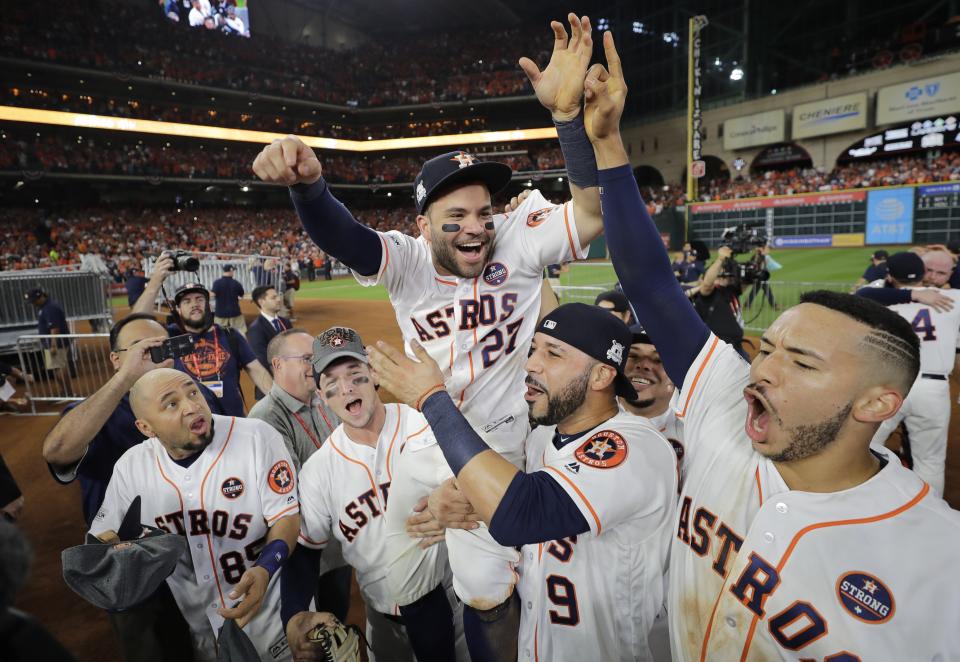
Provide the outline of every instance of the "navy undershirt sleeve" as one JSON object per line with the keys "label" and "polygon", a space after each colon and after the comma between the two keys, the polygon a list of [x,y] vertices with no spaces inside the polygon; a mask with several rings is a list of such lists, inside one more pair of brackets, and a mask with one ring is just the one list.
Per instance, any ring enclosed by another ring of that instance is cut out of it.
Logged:
{"label": "navy undershirt sleeve", "polygon": [[856,290],[856,295],[872,300],[882,305],[887,306],[912,302],[912,292],[907,289],[903,289],[888,287],[864,287]]}
{"label": "navy undershirt sleeve", "polygon": [[588,532],[589,524],[573,500],[560,484],[545,472],[538,471],[531,473],[518,473],[513,479],[489,522],[489,532],[496,542],[503,546],[516,546],[545,542]]}
{"label": "navy undershirt sleeve", "polygon": [[290,195],[304,228],[314,242],[326,253],[334,257],[351,269],[364,276],[371,276],[378,273],[382,256],[381,240],[375,231],[357,221],[341,202],[333,196],[323,178],[310,185],[297,185],[290,188]]}
{"label": "navy undershirt sleeve", "polygon": [[310,602],[313,598],[318,587],[321,551],[309,548],[297,544],[281,570],[281,619],[285,633],[289,619],[298,613],[309,609]]}
{"label": "navy undershirt sleeve", "polygon": [[666,372],[678,387],[682,385],[687,372],[709,337],[709,330],[686,298],[674,274],[659,232],[648,213],[629,164],[619,167],[600,170],[599,177],[605,236],[610,256],[621,285],[636,313],[638,321],[645,329],[662,358]]}

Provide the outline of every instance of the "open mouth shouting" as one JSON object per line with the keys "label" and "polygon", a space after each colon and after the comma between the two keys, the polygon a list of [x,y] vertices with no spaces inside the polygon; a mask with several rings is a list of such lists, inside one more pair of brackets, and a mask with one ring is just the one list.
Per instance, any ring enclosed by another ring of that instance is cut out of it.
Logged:
{"label": "open mouth shouting", "polygon": [[760,443],[766,442],[770,431],[771,423],[775,418],[775,412],[770,404],[762,394],[755,390],[747,387],[743,392],[748,405],[748,411],[745,426],[745,432],[752,441]]}
{"label": "open mouth shouting", "polygon": [[469,263],[474,264],[480,262],[485,258],[485,248],[489,242],[481,239],[471,239],[455,244],[456,251]]}
{"label": "open mouth shouting", "polygon": [[209,425],[206,419],[202,416],[198,416],[195,420],[190,423],[188,427],[191,433],[201,437],[209,431]]}
{"label": "open mouth shouting", "polygon": [[357,416],[361,413],[363,406],[363,402],[361,398],[357,398],[347,402],[346,407],[347,412],[352,416]]}

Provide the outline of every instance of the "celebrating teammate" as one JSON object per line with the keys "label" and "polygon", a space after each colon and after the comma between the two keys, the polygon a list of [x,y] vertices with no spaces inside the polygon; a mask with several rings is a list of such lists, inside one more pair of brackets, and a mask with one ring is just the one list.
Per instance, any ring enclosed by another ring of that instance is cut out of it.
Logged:
{"label": "celebrating teammate", "polygon": [[[632,335],[623,322],[598,307],[579,303],[563,305],[548,314],[538,326],[526,364],[526,402],[530,419],[539,424],[527,441],[526,473],[491,449],[470,427],[439,380],[440,369],[421,346],[415,346],[418,364],[383,342],[371,351],[371,360],[384,386],[406,402],[419,403],[463,492],[500,544],[522,546],[518,592],[522,604],[518,648],[510,653],[523,659],[566,660],[650,660],[648,634],[663,603],[664,576],[677,494],[677,455],[647,419],[619,411],[617,396],[634,401],[638,395],[623,372]],[[504,647],[517,640],[505,632],[498,645]]]}
{"label": "celebrating teammate", "polygon": [[149,438],[123,455],[116,465],[102,505],[89,531],[105,542],[114,541],[123,515],[135,497],[141,496],[141,515],[150,525],[187,537],[189,556],[182,558],[167,582],[190,628],[199,660],[216,660],[216,637],[225,618],[235,619],[251,640],[264,662],[291,659],[280,618],[280,593],[276,573],[295,544],[300,522],[295,473],[288,453],[278,433],[262,421],[212,415],[197,385],[184,372],[160,367],[141,376],[130,392],[130,402],[138,429]]}
{"label": "celebrating teammate", "polygon": [[[480,162],[467,152],[451,152],[426,161],[413,186],[420,238],[396,232],[378,233],[358,223],[332,195],[321,175],[321,166],[313,151],[293,135],[274,142],[257,156],[252,169],[262,180],[291,186],[291,195],[304,227],[319,247],[348,266],[363,285],[383,284],[387,288],[409,353],[412,342],[420,342],[443,369],[443,380],[461,411],[490,445],[517,466],[523,467],[523,442],[529,430],[523,400],[523,361],[538,320],[543,267],[585,257],[584,249],[602,230],[594,156],[584,133],[581,112],[584,76],[592,51],[589,19],[569,14],[571,37],[560,22],[551,23],[555,38],[551,61],[542,73],[530,59],[520,60],[542,104],[552,113],[565,157],[572,201],[557,207],[536,191],[510,214],[494,216],[490,197],[508,185],[512,172],[504,163]],[[485,528],[470,531],[448,531],[447,542],[457,595],[466,603],[464,626],[475,662],[484,659],[479,651],[492,648],[485,631],[504,615],[518,618],[508,605],[516,579],[509,567],[518,560],[516,550],[496,545]],[[431,589],[430,582],[410,584],[411,568],[392,568],[389,576],[400,578],[395,589],[401,605],[418,599]],[[438,459],[437,485],[443,478],[444,464]]]}
{"label": "celebrating teammate", "polygon": [[[876,443],[882,444],[903,420],[909,436],[912,469],[941,497],[943,493],[948,431],[951,413],[949,378],[956,360],[956,348],[960,331],[960,305],[954,306],[952,310],[943,312],[919,303],[893,305],[891,309],[909,322],[920,341],[920,373],[902,406],[896,415],[884,421],[873,438]],[[921,289],[925,273],[925,261],[913,252],[900,252],[887,259],[888,272],[886,277],[892,286],[909,290]],[[960,304],[960,291],[944,290],[937,293]]]}
{"label": "celebrating teammate", "polygon": [[467,659],[462,633],[455,634],[455,624],[461,623],[460,609],[451,588],[445,546],[438,545],[418,550],[417,562],[422,572],[438,578],[429,592],[412,605],[398,606],[387,585],[386,513],[399,510],[402,517],[412,510],[418,498],[396,493],[391,485],[402,449],[414,439],[430,436],[426,421],[417,411],[403,404],[383,405],[359,335],[350,328],[332,327],[315,339],[313,365],[323,399],[342,421],[320,448],[304,463],[300,478],[302,520],[297,561],[286,568],[283,584],[283,610],[288,636],[296,658],[310,659],[311,646],[305,634],[325,617],[305,610],[317,581],[316,561],[311,562],[309,550],[324,550],[332,539],[339,541],[346,562],[355,569],[366,608],[367,639],[378,662],[414,662],[414,653],[417,660],[442,660]]}
{"label": "celebrating teammate", "polygon": [[658,348],[668,375],[682,388],[678,415],[683,419],[685,443],[691,451],[672,550],[668,607],[674,660],[790,660],[949,659],[960,656],[960,590],[953,551],[960,542],[960,517],[888,452],[871,452],[870,441],[882,421],[895,416],[919,370],[918,340],[910,325],[891,311],[847,294],[812,292],[778,318],[762,337],[759,355],[749,367],[731,347],[714,337],[687,304],[673,275],[659,235],[644,206],[618,130],[627,90],[611,34],[603,38],[609,70],[596,65],[586,79],[586,127],[596,151],[603,191],[604,224],[614,266],[639,319]]}

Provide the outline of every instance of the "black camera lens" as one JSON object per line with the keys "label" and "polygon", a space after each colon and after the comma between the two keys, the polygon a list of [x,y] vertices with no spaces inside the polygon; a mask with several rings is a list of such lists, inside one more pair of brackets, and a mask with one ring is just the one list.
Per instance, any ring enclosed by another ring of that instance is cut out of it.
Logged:
{"label": "black camera lens", "polygon": [[176,269],[181,271],[196,272],[199,270],[200,262],[196,257],[189,255],[180,255],[175,258]]}

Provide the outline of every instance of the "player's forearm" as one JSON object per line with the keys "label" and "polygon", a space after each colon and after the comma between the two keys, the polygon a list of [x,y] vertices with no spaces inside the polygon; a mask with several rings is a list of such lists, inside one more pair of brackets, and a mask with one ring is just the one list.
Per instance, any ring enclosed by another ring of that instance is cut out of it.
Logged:
{"label": "player's forearm", "polygon": [[332,194],[323,178],[312,184],[291,187],[290,194],[303,227],[311,238],[321,249],[361,275],[371,276],[379,271],[382,255],[382,246],[377,233],[358,222],[346,208]]}
{"label": "player's forearm", "polygon": [[92,396],[65,414],[43,440],[42,451],[44,460],[53,466],[66,467],[78,462],[83,456],[92,440],[109,418],[131,386],[125,383],[122,377],[118,372],[107,383]]}
{"label": "player's forearm", "polygon": [[577,506],[556,480],[544,471],[537,471],[529,474],[517,472],[489,522],[489,532],[496,542],[504,546],[516,546],[546,542],[589,532],[589,524]]}
{"label": "player's forearm", "polygon": [[856,290],[856,295],[865,298],[872,300],[882,305],[887,306],[898,304],[910,303],[912,300],[913,290],[887,287],[864,287]]}
{"label": "player's forearm", "polygon": [[723,262],[723,258],[719,258],[713,262],[704,274],[702,282],[700,286],[700,293],[704,296],[708,296],[713,292],[716,280],[722,268]]}
{"label": "player's forearm", "polygon": [[427,419],[448,464],[457,479],[459,487],[472,505],[480,520],[489,523],[500,502],[518,471],[516,467],[497,453],[491,450],[473,429],[457,408],[446,391],[439,391],[426,399],[422,406],[422,412]]}
{"label": "player's forearm", "polygon": [[620,134],[616,133],[602,139],[597,140],[593,145],[599,171],[600,170],[609,169],[629,164],[629,157],[623,144]]}
{"label": "player's forearm", "polygon": [[273,383],[272,377],[259,361],[255,360],[246,366],[249,375],[251,379],[261,392],[266,393],[271,390]]}
{"label": "player's forearm", "polygon": [[291,554],[281,573],[281,618],[285,632],[289,619],[298,613],[308,610],[310,602],[316,592],[319,576],[321,551],[308,548],[298,544]]}
{"label": "player's forearm", "polygon": [[269,530],[266,539],[266,543],[268,544],[276,540],[281,540],[286,543],[288,550],[294,550],[300,529],[301,518],[299,514],[293,514],[281,518],[272,525]]}
{"label": "player's forearm", "polygon": [[605,234],[612,261],[623,290],[636,312],[639,323],[644,326],[663,359],[666,371],[675,384],[682,384],[686,373],[709,336],[709,330],[686,299],[680,286],[673,274],[661,237],[647,211],[631,169],[627,164],[600,170]]}
{"label": "player's forearm", "polygon": [[597,163],[596,156],[584,128],[582,113],[571,121],[560,121],[553,119],[558,132],[558,139],[564,158],[568,176],[569,188],[573,201],[575,222],[581,246],[585,247],[603,231],[598,184]]}

